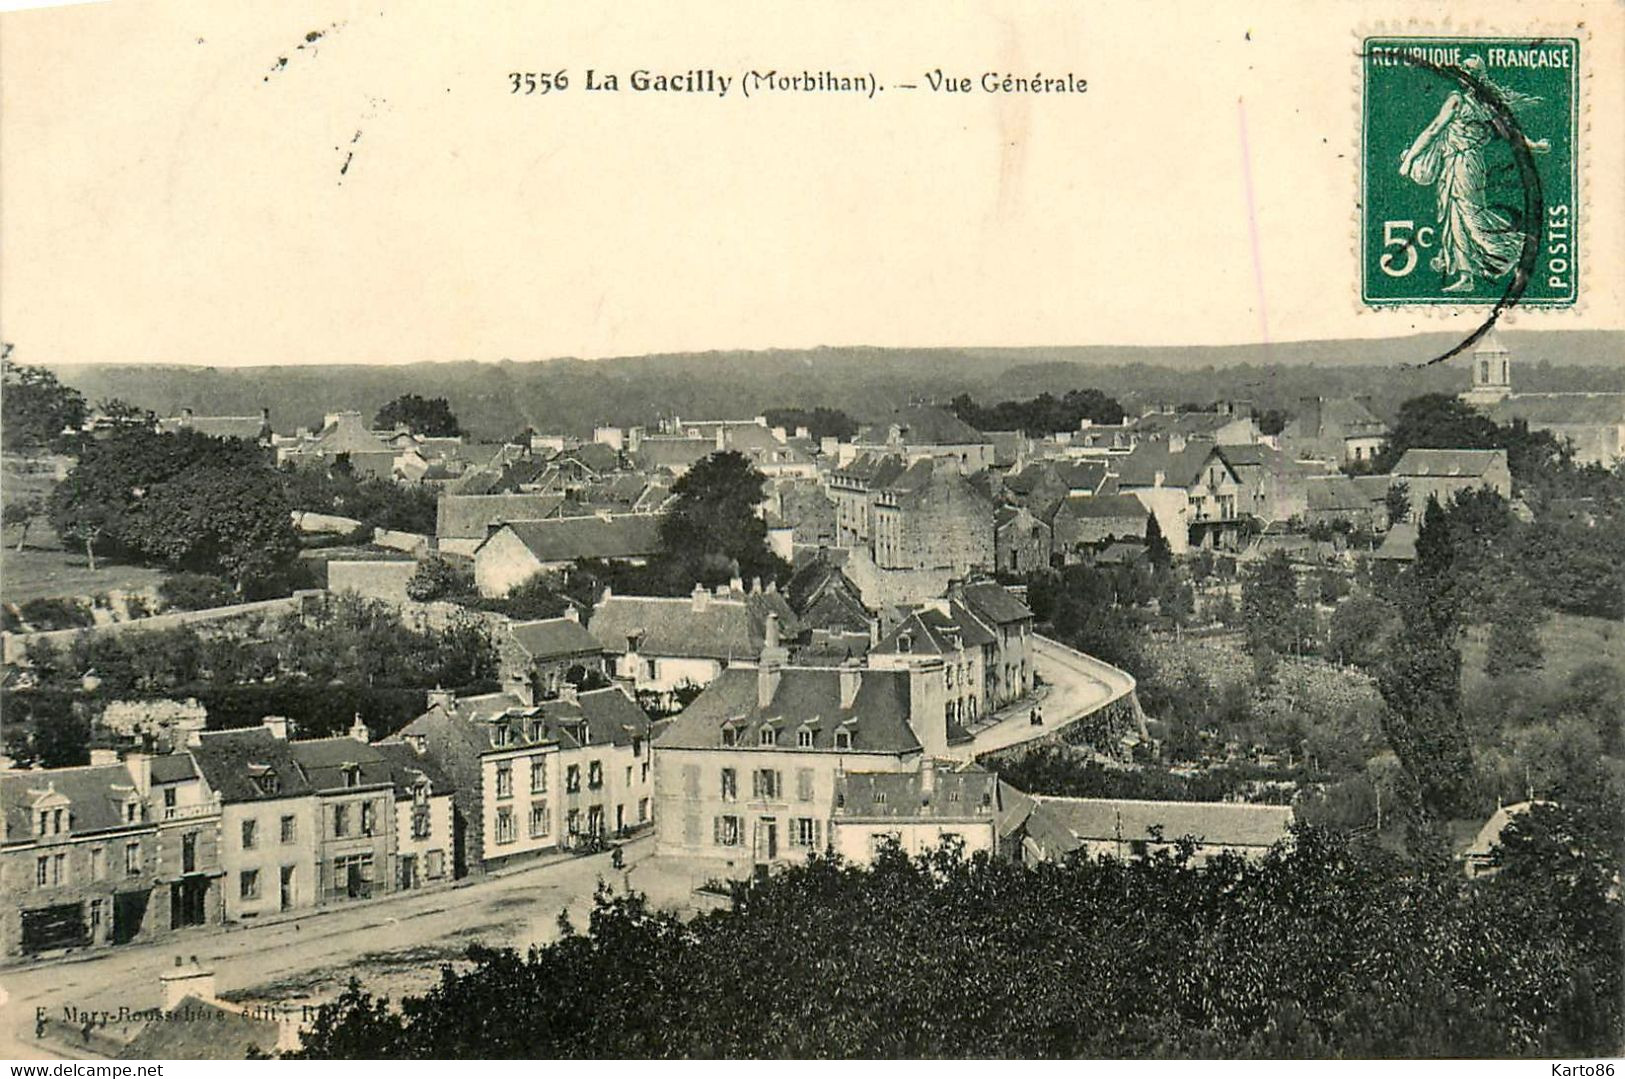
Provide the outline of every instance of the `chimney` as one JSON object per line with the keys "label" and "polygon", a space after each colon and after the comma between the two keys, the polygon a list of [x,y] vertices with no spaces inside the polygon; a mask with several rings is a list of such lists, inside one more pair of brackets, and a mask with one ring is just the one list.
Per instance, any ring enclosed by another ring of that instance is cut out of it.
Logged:
{"label": "chimney", "polygon": [[558,692],[558,698],[561,703],[568,704],[577,704],[579,700],[579,690],[577,686],[567,682],[562,682],[559,687]]}
{"label": "chimney", "polygon": [[438,686],[434,689],[427,692],[426,709],[433,709],[437,707],[449,712],[455,710],[455,693],[451,690],[447,690]]}
{"label": "chimney", "polygon": [[726,430],[724,426],[718,425],[715,441],[715,447],[718,452],[727,449],[727,441]]}
{"label": "chimney", "polygon": [[758,666],[758,707],[765,710],[771,706],[781,678],[781,660],[777,657],[769,657],[764,650],[764,654]]}
{"label": "chimney", "polygon": [[730,591],[728,586],[719,584],[715,589],[715,596],[719,599],[725,599],[729,597]]}
{"label": "chimney", "polygon": [[214,972],[201,966],[193,955],[187,963],[177,954],[173,968],[160,975],[162,1010],[172,1012],[188,997],[194,997],[205,1002],[215,1002]]}
{"label": "chimney", "polygon": [[149,796],[151,789],[151,755],[141,751],[131,751],[124,757],[124,763],[138,793],[143,797]]}
{"label": "chimney", "polygon": [[744,590],[744,583],[740,576],[736,575],[730,578],[729,589],[730,593],[735,594],[743,594]]}
{"label": "chimney", "polygon": [[285,717],[279,716],[267,716],[262,719],[262,724],[275,738],[286,741],[288,737],[289,720]]}
{"label": "chimney", "polygon": [[780,632],[779,619],[776,613],[770,612],[766,615],[764,627],[764,652],[769,649],[778,649],[780,645]]}
{"label": "chimney", "polygon": [[855,659],[845,660],[838,670],[840,706],[843,710],[852,708],[861,684],[863,668],[861,662]]}
{"label": "chimney", "polygon": [[1320,436],[1321,423],[1321,398],[1317,396],[1300,398],[1298,419],[1300,428],[1306,437],[1314,438]]}
{"label": "chimney", "polygon": [[868,619],[868,631],[870,648],[875,650],[879,646],[882,634],[880,620],[876,617]]}
{"label": "chimney", "polygon": [[936,769],[936,760],[928,755],[922,759],[920,771],[920,784],[923,804],[928,804],[934,793]]}
{"label": "chimney", "polygon": [[599,605],[607,604],[613,597],[613,592],[610,586],[606,585],[603,590],[599,599]]}
{"label": "chimney", "polygon": [[191,427],[194,417],[194,410],[190,407],[183,407],[181,410],[181,422],[182,426]]}
{"label": "chimney", "polygon": [[691,594],[691,606],[693,611],[702,612],[707,609],[709,602],[709,593],[702,584],[697,582]]}
{"label": "chimney", "polygon": [[580,609],[573,604],[568,604],[565,609],[562,616],[566,620],[580,624]]}
{"label": "chimney", "polygon": [[947,751],[945,666],[941,658],[920,656],[909,664],[907,671],[909,682],[909,725],[926,756],[945,756]]}
{"label": "chimney", "polygon": [[119,756],[115,749],[104,747],[94,747],[89,750],[89,762],[92,767],[101,767],[119,764]]}
{"label": "chimney", "polygon": [[751,594],[761,594],[762,590],[762,582],[760,576],[753,576],[751,583]]}
{"label": "chimney", "polygon": [[371,738],[369,730],[357,712],[348,731],[348,736],[364,745],[370,743]]}
{"label": "chimney", "polygon": [[767,584],[765,590],[766,594],[771,595],[776,595],[778,592],[778,586],[776,580],[770,580]]}

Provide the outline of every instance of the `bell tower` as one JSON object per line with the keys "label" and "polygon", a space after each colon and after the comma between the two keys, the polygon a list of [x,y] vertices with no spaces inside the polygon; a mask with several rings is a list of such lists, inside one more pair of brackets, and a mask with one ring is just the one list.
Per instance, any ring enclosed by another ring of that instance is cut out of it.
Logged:
{"label": "bell tower", "polygon": [[1511,395],[1510,372],[1510,354],[1492,329],[1481,341],[1471,355],[1472,384],[1470,389],[1461,395],[1461,399],[1472,405],[1494,405]]}

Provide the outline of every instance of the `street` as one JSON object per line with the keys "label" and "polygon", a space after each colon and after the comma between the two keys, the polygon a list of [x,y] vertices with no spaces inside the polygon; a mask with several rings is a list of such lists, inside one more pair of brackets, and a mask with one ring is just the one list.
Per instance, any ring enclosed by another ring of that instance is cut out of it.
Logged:
{"label": "street", "polygon": [[[444,890],[325,910],[283,922],[181,932],[154,943],[129,945],[80,960],[0,973],[0,1058],[27,1059],[56,1054],[34,1039],[36,1008],[58,1019],[67,1005],[86,1010],[146,1009],[160,1005],[159,976],[173,966],[176,955],[192,957],[215,972],[217,994],[224,999],[293,1006],[332,1000],[352,975],[361,976],[370,991],[397,999],[404,993],[421,991],[438,981],[441,964],[459,958],[470,944],[523,949],[556,938],[560,911],[568,909],[580,929],[599,878],[621,887],[627,874],[613,869],[607,853],[537,865]],[[653,838],[646,836],[624,846],[631,882],[657,902],[679,902],[690,882],[640,878],[637,866],[652,852]]]}
{"label": "street", "polygon": [[1037,704],[1043,715],[1044,725],[1036,726],[1029,721],[1033,704],[1023,703],[999,713],[995,722],[973,731],[973,742],[950,750],[954,755],[966,759],[1044,737],[1089,715],[1132,692],[1136,683],[1127,673],[1045,637],[1033,635],[1035,668],[1046,684],[1046,692]]}

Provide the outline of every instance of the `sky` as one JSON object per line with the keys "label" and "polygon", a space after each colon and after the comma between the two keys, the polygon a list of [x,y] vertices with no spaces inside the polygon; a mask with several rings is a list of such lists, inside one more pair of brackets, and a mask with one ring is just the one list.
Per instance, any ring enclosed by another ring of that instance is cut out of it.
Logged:
{"label": "sky", "polygon": [[[1476,325],[1483,311],[1371,311],[1358,304],[1359,41],[1366,34],[1412,31],[1409,4],[1229,2],[1203,4],[743,2],[700,0],[494,3],[110,2],[0,15],[0,335],[20,362],[391,363],[835,345],[922,346],[1222,344],[1395,335]],[[1582,36],[1586,195],[1581,211],[1582,305],[1568,312],[1512,312],[1515,328],[1625,329],[1625,5],[1602,1],[1540,5],[1538,28],[1516,3],[1435,4],[1459,33],[1556,32]],[[1088,92],[1037,96],[930,91],[927,72],[1076,74]],[[739,93],[742,71],[871,73],[889,89],[873,95]],[[733,80],[729,94],[632,92],[626,85],[634,71],[714,71]],[[510,93],[509,72],[566,70],[570,89],[544,96]],[[620,76],[620,93],[584,91],[586,69]]]}

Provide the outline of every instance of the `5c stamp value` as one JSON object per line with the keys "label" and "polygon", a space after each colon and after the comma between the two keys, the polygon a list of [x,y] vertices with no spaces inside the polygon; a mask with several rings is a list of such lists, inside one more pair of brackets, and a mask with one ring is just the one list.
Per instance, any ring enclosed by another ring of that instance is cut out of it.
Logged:
{"label": "5c stamp value", "polygon": [[1378,307],[1440,304],[1553,307],[1573,306],[1579,291],[1578,196],[1579,41],[1563,38],[1375,37],[1366,39],[1362,53],[1362,301]]}

